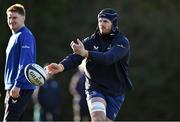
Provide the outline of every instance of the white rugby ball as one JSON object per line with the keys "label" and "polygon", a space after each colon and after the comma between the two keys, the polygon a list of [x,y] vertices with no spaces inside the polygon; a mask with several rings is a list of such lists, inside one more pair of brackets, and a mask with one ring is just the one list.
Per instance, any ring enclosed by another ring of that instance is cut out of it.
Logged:
{"label": "white rugby ball", "polygon": [[44,67],[43,69],[40,65],[33,63],[31,64],[29,64],[25,67],[24,72],[26,79],[31,83],[37,86],[40,86],[44,84],[47,79],[47,74],[45,70],[44,71]]}

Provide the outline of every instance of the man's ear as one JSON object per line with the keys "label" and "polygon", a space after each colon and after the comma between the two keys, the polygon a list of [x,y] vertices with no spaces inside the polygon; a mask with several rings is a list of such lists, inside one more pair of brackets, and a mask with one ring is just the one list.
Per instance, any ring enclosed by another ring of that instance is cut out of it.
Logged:
{"label": "man's ear", "polygon": [[25,16],[23,16],[23,20],[25,21]]}

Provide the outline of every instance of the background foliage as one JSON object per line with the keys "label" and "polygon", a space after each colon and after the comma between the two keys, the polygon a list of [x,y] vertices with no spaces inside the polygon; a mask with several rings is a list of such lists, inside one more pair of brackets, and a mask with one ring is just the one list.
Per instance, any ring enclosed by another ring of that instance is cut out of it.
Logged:
{"label": "background foliage", "polygon": [[[2,120],[3,113],[4,90],[3,75],[5,56],[5,50],[11,33],[7,25],[6,18],[6,9],[11,5],[15,3],[21,3],[25,6],[27,13],[26,24],[33,32],[37,39],[38,54],[37,61],[38,64],[42,65],[47,62],[58,62],[66,55],[72,52],[69,45],[71,41],[77,38],[83,39],[93,33],[97,25],[97,15],[102,8],[109,7],[116,9],[120,13],[119,25],[120,31],[124,32],[128,37],[131,43],[132,51],[130,65],[130,76],[134,84],[134,90],[127,94],[126,100],[116,120],[180,120],[179,112],[180,106],[179,88],[180,84],[179,74],[180,70],[179,62],[180,58],[179,54],[180,50],[180,1],[178,0],[160,0],[156,1],[152,0],[110,0],[41,0],[10,0],[8,1],[4,0],[0,2],[0,52],[1,56],[0,61],[0,91],[2,95],[0,98],[0,120]],[[72,120],[72,97],[69,93],[68,89],[69,81],[75,70],[56,75],[55,79],[59,80],[62,87],[63,97],[62,120]],[[32,108],[33,104],[31,103],[23,116],[28,120],[32,120]]]}

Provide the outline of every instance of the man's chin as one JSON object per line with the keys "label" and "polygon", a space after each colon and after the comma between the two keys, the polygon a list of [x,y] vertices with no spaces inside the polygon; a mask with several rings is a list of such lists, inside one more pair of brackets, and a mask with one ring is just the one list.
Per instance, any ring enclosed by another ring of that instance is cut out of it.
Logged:
{"label": "man's chin", "polygon": [[11,26],[10,29],[12,30],[14,30],[17,29]]}
{"label": "man's chin", "polygon": [[107,35],[111,32],[100,32],[102,36],[103,35]]}

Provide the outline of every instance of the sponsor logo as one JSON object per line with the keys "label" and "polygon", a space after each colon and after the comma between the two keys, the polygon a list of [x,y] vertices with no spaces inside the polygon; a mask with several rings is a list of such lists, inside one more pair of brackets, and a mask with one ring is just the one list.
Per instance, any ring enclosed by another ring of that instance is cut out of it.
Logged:
{"label": "sponsor logo", "polygon": [[122,45],[117,45],[118,47],[125,48],[124,45],[120,44]]}
{"label": "sponsor logo", "polygon": [[96,52],[99,48],[99,47],[94,45],[94,50],[96,50]]}
{"label": "sponsor logo", "polygon": [[17,99],[13,100],[15,99],[12,99],[12,103],[16,103],[17,101]]}
{"label": "sponsor logo", "polygon": [[23,45],[22,48],[29,48],[31,47],[27,45]]}

